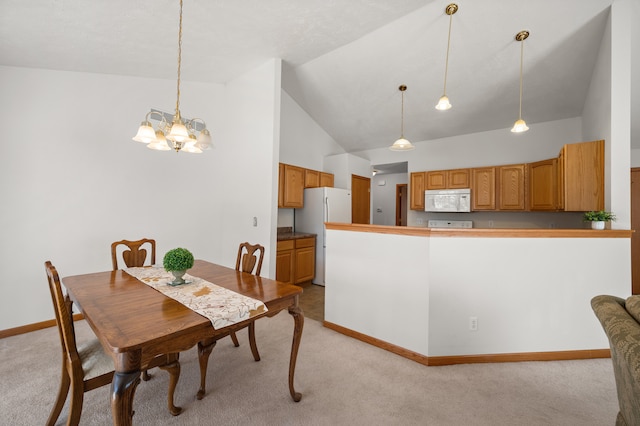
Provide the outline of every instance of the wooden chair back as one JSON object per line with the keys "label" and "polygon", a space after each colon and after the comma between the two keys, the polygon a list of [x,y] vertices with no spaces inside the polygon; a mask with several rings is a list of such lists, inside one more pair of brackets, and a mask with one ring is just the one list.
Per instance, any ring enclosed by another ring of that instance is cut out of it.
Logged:
{"label": "wooden chair back", "polygon": [[[79,351],[77,347],[72,312],[72,302],[68,295],[63,294],[61,283],[56,268],[47,260],[45,267],[62,347],[62,375],[57,397],[46,423],[47,426],[55,425],[65,404],[70,387],[71,395],[69,404],[68,425],[78,425],[81,416],[84,393],[112,382],[114,372],[112,368],[113,362],[109,356],[102,352],[97,339],[85,346]],[[87,366],[83,367],[83,353],[85,358],[91,358]]]}
{"label": "wooden chair back", "polygon": [[155,265],[156,249],[156,245],[155,240],[144,238],[136,241],[124,240],[114,242],[111,246],[112,264],[114,270],[118,270],[118,250],[121,245],[126,247],[124,251],[122,251],[122,258],[123,262],[126,267],[140,267],[145,265],[147,258],[147,249],[141,247],[144,246],[149,248],[151,253],[149,265]]}
{"label": "wooden chair back", "polygon": [[45,264],[49,288],[53,302],[55,315],[62,346],[63,358],[67,359],[73,366],[78,368],[81,375],[83,374],[82,366],[77,349],[72,314],[72,303],[68,296],[63,294],[59,277],[56,269],[49,260]]}
{"label": "wooden chair back", "polygon": [[258,244],[252,245],[247,242],[239,244],[237,259],[235,269],[239,271],[246,272],[256,275],[260,275],[264,254],[264,247]]}

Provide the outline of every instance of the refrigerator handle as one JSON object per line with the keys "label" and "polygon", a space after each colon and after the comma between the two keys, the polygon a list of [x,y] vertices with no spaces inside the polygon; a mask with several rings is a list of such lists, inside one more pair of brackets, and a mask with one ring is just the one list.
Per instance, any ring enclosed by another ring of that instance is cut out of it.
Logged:
{"label": "refrigerator handle", "polygon": [[[329,206],[329,197],[325,197],[325,221],[328,222],[330,217],[329,215],[330,211]],[[324,227],[324,224],[323,225]]]}

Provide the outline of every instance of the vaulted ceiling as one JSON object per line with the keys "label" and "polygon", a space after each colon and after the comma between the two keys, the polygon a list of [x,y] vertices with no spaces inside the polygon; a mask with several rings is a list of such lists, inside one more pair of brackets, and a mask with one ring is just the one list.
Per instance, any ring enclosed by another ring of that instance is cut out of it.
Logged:
{"label": "vaulted ceiling", "polygon": [[[401,98],[398,86],[405,83],[404,135],[413,142],[511,127],[518,114],[520,44],[513,39],[517,32],[527,29],[532,34],[524,43],[523,117],[534,132],[536,123],[580,116],[613,0],[453,0],[460,8],[453,16],[447,90],[453,109],[443,112],[433,109],[443,90],[449,18],[444,11],[450,0],[184,0],[182,71],[183,80],[223,83],[275,56],[284,59],[283,89],[349,152],[388,146],[399,137]],[[93,0],[0,0],[0,64],[4,65],[173,79],[176,75],[178,0]],[[640,72],[632,76],[632,111],[640,111]],[[632,141],[640,147],[639,118],[632,122]],[[633,63],[638,70],[640,43],[632,41]],[[640,18],[640,6],[633,2],[634,17]],[[640,30],[634,29],[632,40],[640,40]]]}

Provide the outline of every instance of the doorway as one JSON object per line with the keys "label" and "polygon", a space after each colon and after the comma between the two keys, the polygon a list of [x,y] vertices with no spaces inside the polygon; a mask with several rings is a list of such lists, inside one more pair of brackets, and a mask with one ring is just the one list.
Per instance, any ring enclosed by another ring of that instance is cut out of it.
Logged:
{"label": "doorway", "polygon": [[352,223],[361,224],[370,224],[370,198],[371,180],[372,179],[356,175],[352,175],[351,189],[352,197]]}
{"label": "doorway", "polygon": [[396,184],[396,217],[395,226],[407,226],[407,198],[408,184]]}

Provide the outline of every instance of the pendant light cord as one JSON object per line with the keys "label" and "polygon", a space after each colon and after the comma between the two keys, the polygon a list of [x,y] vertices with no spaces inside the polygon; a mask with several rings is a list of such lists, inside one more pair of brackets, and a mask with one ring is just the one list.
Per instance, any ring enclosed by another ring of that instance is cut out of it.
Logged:
{"label": "pendant light cord", "polygon": [[522,113],[521,115],[522,105],[522,101],[523,73],[523,58],[524,40],[521,40],[521,48],[520,69],[520,92],[519,113],[519,119],[522,119]]}
{"label": "pendant light cord", "polygon": [[401,89],[401,139],[404,139],[403,131],[404,125],[404,90]]}
{"label": "pendant light cord", "polygon": [[181,59],[182,37],[182,30],[183,0],[180,0],[180,10],[179,21],[178,54],[177,81],[177,90],[176,111],[176,115],[180,114],[179,113],[180,93],[181,67]]}
{"label": "pendant light cord", "polygon": [[448,34],[448,39],[446,55],[445,68],[444,84],[443,91],[443,96],[446,96],[447,75],[448,73],[448,64],[450,45],[450,40],[452,23],[453,13],[449,15],[450,17],[449,29]]}

